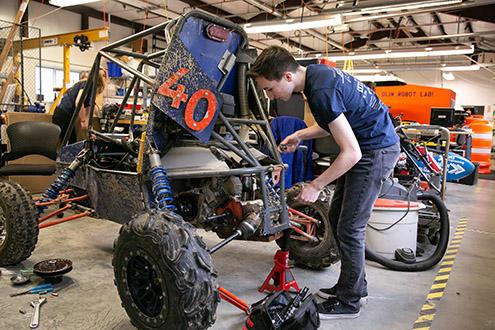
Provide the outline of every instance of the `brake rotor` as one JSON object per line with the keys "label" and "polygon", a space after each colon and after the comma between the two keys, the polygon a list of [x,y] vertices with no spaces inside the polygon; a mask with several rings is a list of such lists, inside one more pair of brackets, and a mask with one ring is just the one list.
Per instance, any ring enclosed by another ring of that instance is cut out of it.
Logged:
{"label": "brake rotor", "polygon": [[46,281],[50,283],[57,283],[61,281],[64,275],[72,270],[72,261],[67,259],[48,259],[38,263],[33,266],[33,272],[38,276],[42,278]]}

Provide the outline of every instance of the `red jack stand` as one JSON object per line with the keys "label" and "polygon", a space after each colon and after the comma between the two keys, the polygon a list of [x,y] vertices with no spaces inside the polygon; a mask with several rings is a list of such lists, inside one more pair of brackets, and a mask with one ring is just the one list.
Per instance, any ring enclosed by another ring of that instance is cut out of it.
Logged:
{"label": "red jack stand", "polygon": [[[262,285],[259,290],[259,292],[270,291],[268,292],[283,291],[290,291],[291,288],[294,288],[298,293],[300,290],[297,283],[288,265],[289,255],[289,251],[278,250],[274,257],[274,266],[270,273],[267,277]],[[273,284],[269,284],[271,280],[273,280]]]}

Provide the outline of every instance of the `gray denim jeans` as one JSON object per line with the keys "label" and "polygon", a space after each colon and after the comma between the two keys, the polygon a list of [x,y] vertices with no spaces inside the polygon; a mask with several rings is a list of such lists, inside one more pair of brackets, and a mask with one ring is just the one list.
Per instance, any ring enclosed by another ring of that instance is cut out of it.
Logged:
{"label": "gray denim jeans", "polygon": [[339,300],[358,309],[360,297],[367,296],[367,284],[365,276],[365,235],[366,227],[372,211],[373,206],[379,194],[382,183],[391,173],[398,159],[400,152],[399,143],[389,147],[363,152],[361,160],[352,167],[347,173],[337,180],[336,187],[332,200],[329,215],[331,226],[339,247],[341,258],[341,270],[336,289],[336,294]]}

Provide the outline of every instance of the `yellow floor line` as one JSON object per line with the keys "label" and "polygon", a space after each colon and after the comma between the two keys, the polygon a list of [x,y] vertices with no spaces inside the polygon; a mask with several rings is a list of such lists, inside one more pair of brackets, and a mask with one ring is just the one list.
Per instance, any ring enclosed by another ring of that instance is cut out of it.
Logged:
{"label": "yellow floor line", "polygon": [[435,277],[435,281],[444,280],[448,279],[450,275],[448,274],[446,275],[444,275]]}
{"label": "yellow floor line", "polygon": [[446,252],[448,255],[444,257],[434,281],[436,282],[440,281],[444,281],[446,282],[432,284],[430,291],[427,295],[426,300],[422,307],[419,315],[413,325],[413,330],[429,330],[436,315],[436,306],[438,301],[443,297],[444,293],[458,250],[459,247],[464,234],[464,230],[467,226],[468,218],[461,218],[458,223],[455,234],[450,243]]}
{"label": "yellow floor line", "polygon": [[438,283],[440,284],[435,284],[431,286],[431,289],[445,288],[447,283]]}
{"label": "yellow floor line", "polygon": [[449,273],[452,269],[452,267],[442,267],[438,270],[438,274],[442,274]]}

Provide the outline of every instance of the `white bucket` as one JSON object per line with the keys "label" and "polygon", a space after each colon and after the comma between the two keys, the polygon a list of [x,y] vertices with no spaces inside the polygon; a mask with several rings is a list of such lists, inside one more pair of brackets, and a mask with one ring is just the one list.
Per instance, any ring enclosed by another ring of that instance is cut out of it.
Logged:
{"label": "white bucket", "polygon": [[[411,202],[394,200],[378,199],[373,209],[366,231],[366,245],[369,249],[378,254],[389,259],[394,259],[396,250],[402,248],[409,248],[416,254],[417,236],[418,214],[419,209],[424,208],[423,204],[416,202]],[[392,225],[403,217],[396,225]],[[384,229],[383,231],[377,231]],[[391,228],[385,229],[392,226]]]}

